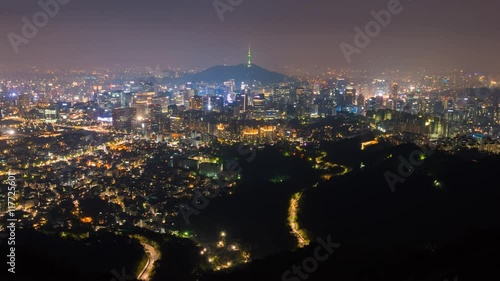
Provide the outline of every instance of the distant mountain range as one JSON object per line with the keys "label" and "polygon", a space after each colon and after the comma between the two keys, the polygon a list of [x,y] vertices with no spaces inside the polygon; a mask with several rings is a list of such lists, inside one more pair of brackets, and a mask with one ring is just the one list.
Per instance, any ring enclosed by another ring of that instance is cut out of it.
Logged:
{"label": "distant mountain range", "polygon": [[164,82],[199,82],[222,83],[234,79],[237,84],[244,82],[248,83],[250,82],[257,81],[265,85],[281,83],[282,82],[292,82],[296,80],[291,77],[275,72],[267,70],[257,65],[253,64],[249,68],[247,64],[241,64],[239,65],[231,66],[221,65],[212,67],[198,73],[192,74],[185,74],[178,78],[168,78],[164,79]]}

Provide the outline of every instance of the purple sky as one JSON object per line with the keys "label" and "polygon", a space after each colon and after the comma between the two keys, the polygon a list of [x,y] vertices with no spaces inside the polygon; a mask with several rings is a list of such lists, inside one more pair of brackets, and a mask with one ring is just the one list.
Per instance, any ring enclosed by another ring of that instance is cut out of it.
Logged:
{"label": "purple sky", "polygon": [[60,12],[26,44],[21,45],[16,56],[6,35],[10,32],[21,34],[23,16],[30,18],[41,9],[36,1],[2,0],[0,10],[0,64],[8,66],[31,64],[46,67],[67,67],[78,68],[124,66],[174,66],[183,68],[204,67],[225,63],[234,64],[244,62],[249,41],[254,49],[255,63],[276,70],[281,70],[288,64],[310,67],[317,65],[339,68],[344,66],[412,70],[418,67],[439,68],[463,68],[470,71],[499,72],[500,58],[500,22],[498,18],[500,3],[495,0],[406,0],[400,1],[404,11],[393,16],[390,23],[360,54],[353,55],[351,65],[347,63],[339,47],[342,41],[353,44],[355,26],[364,27],[372,18],[369,11],[387,8],[388,0],[246,0],[232,11],[224,14],[225,19],[221,22],[210,0],[72,0],[61,8]]}

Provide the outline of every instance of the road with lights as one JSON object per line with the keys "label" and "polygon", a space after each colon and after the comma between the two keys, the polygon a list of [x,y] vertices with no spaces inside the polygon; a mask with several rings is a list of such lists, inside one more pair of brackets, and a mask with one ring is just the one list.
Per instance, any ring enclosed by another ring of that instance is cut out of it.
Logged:
{"label": "road with lights", "polygon": [[151,277],[154,266],[155,260],[156,262],[159,258],[159,254],[152,245],[150,245],[145,242],[141,242],[142,246],[144,247],[145,251],[148,256],[148,260],[144,268],[138,276],[138,280],[142,280],[147,281],[151,280]]}

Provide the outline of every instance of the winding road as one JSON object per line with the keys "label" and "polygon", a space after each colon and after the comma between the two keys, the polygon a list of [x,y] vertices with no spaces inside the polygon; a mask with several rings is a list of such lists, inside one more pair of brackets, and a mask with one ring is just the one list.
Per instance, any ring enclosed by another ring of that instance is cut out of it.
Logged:
{"label": "winding road", "polygon": [[150,281],[155,261],[159,260],[159,254],[155,249],[154,247],[144,242],[141,242],[142,246],[144,247],[145,251],[148,256],[148,260],[144,268],[138,276],[137,278],[140,280],[146,281]]}
{"label": "winding road", "polygon": [[302,229],[300,227],[298,220],[298,216],[300,200],[303,192],[298,192],[293,195],[290,202],[288,213],[288,221],[291,232],[297,239],[297,247],[302,248],[308,245],[310,242],[306,232]]}
{"label": "winding road", "polygon": [[[306,188],[299,192],[293,194],[289,204],[288,215],[288,225],[291,230],[291,234],[297,239],[297,247],[302,248],[310,244],[310,239],[306,231],[300,227],[299,221],[300,203],[303,193],[307,188]],[[323,180],[328,181],[335,177],[341,176],[347,174],[352,170],[349,167],[338,164],[335,164],[327,162],[323,162],[322,158],[326,157],[326,154],[316,159],[317,163],[322,165],[316,165],[316,168],[328,170],[334,167],[339,167],[343,169],[343,171],[333,174],[328,173],[323,175],[322,178]],[[318,182],[312,186],[316,187],[320,184]]]}

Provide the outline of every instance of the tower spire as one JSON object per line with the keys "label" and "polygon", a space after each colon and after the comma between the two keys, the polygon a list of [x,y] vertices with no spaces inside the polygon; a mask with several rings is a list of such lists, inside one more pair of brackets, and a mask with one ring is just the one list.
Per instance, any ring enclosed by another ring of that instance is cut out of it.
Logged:
{"label": "tower spire", "polygon": [[251,46],[249,43],[248,58],[248,67],[251,67],[252,63],[252,55],[251,50]]}

